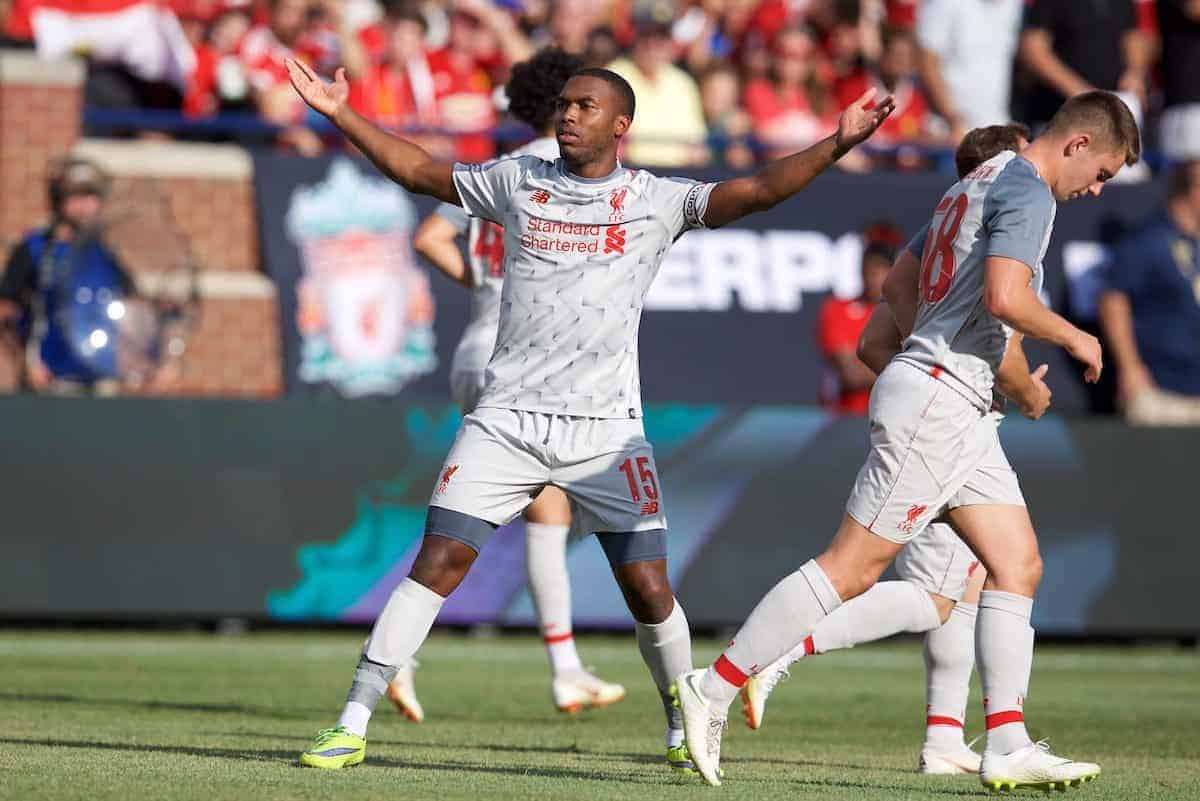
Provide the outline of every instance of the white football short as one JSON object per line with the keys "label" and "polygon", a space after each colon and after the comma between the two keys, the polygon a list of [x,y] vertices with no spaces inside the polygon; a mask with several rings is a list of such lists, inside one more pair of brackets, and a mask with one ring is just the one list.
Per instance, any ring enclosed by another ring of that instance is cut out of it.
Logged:
{"label": "white football short", "polygon": [[895,561],[895,568],[900,577],[930,592],[958,602],[962,599],[971,576],[980,568],[980,563],[973,552],[957,535],[948,523],[934,521],[902,548]]}
{"label": "white football short", "polygon": [[611,419],[575,417],[483,406],[467,415],[440,473],[429,505],[502,526],[521,513],[540,489],[548,484],[560,487],[571,500],[575,528],[580,532],[618,533],[666,530],[667,524],[661,488],[650,442],[646,440],[641,419]]}
{"label": "white football short", "polygon": [[880,537],[902,544],[909,542],[946,509],[975,504],[1025,505],[1019,484],[999,442],[996,415],[984,413],[965,396],[921,368],[903,361],[893,361],[881,374],[872,391],[869,410],[871,447],[866,463],[862,466],[845,509],[851,517]]}

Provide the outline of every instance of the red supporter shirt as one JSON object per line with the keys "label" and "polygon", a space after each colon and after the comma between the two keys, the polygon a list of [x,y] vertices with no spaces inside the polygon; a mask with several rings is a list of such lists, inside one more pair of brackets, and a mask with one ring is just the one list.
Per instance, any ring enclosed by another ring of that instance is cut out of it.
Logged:
{"label": "red supporter shirt", "polygon": [[767,79],[756,79],[747,86],[744,93],[744,105],[751,118],[755,133],[774,146],[783,146],[798,149],[819,140],[832,131],[830,115],[823,118],[812,109],[803,91],[795,87],[780,94]]}
{"label": "red supporter shirt", "polygon": [[[818,327],[818,346],[823,356],[828,360],[837,353],[847,351],[856,352],[858,340],[868,322],[875,305],[858,300],[843,300],[831,295],[823,304],[819,312]],[[846,391],[842,389],[832,369],[827,367],[820,391],[820,403],[825,407],[844,414],[867,415],[870,393],[869,389]]]}
{"label": "red supporter shirt", "polygon": [[351,83],[350,103],[359,113],[386,128],[400,130],[410,126],[437,127],[439,123],[437,102],[434,93],[433,83],[426,59],[421,55],[405,68],[396,69],[390,62],[370,64],[365,75]]}
{"label": "red supporter shirt", "polygon": [[220,54],[208,44],[202,43],[194,48],[196,58],[195,67],[188,79],[183,102],[183,111],[185,115],[195,117],[206,116],[216,113],[219,107],[219,101],[217,95],[217,68],[220,61]]}
{"label": "red supporter shirt", "polygon": [[457,138],[456,159],[465,162],[478,162],[493,158],[495,151],[490,129],[496,124],[497,116],[492,96],[492,83],[486,71],[474,61],[464,62],[453,57],[447,48],[430,54],[428,58],[441,125],[448,131],[465,133]]}
{"label": "red supporter shirt", "polygon": [[[883,148],[919,138],[926,130],[929,122],[930,108],[924,95],[913,81],[903,81],[894,90],[895,109],[872,138],[873,143]],[[877,97],[885,97],[889,91],[873,76],[859,72],[840,82],[837,87],[838,106],[843,108],[851,104],[869,88],[873,86],[877,89]]]}

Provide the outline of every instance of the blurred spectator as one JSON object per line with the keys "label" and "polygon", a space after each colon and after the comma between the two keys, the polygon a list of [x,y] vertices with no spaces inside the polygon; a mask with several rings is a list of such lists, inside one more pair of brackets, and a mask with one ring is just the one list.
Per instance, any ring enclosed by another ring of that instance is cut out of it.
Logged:
{"label": "blurred spectator", "polygon": [[177,4],[177,12],[185,32],[194,49],[196,57],[195,69],[189,76],[183,100],[183,111],[190,116],[205,116],[228,110],[242,110],[249,103],[249,85],[238,54],[238,45],[251,26],[249,0],[184,0]]}
{"label": "blurred spectator", "polygon": [[33,44],[32,30],[25,8],[18,8],[19,4],[28,5],[28,0],[0,0],[0,48],[31,48]]}
{"label": "blurred spectator", "polygon": [[1147,425],[1200,424],[1200,160],[1179,165],[1169,180],[1166,209],[1117,244],[1108,272],[1108,289],[1099,300],[1099,320],[1118,371],[1118,399],[1130,423]]}
{"label": "blurred spectator", "polygon": [[[351,78],[350,104],[360,113],[384,127],[395,130],[438,126],[440,121],[434,78],[424,44],[426,20],[414,7],[396,4],[388,7],[383,21],[377,28],[383,45],[373,58],[359,55],[347,61]],[[424,137],[416,140],[439,158],[453,158],[453,144],[449,139]]]}
{"label": "blurred spectator", "polygon": [[1162,57],[1161,70],[1164,107],[1161,132],[1162,147],[1168,157],[1175,160],[1200,159],[1200,0],[1158,0],[1157,9],[1162,45]]}
{"label": "blurred spectator", "polygon": [[1010,118],[1010,94],[1013,56],[1016,50],[1022,10],[1022,0],[922,0],[917,12],[916,33],[918,43],[922,49],[920,73],[933,108],[950,125],[950,141],[959,142],[968,129],[1007,122]]}
{"label": "blurred spectator", "polygon": [[735,169],[745,169],[754,163],[754,154],[747,143],[751,130],[750,118],[740,105],[741,86],[738,71],[728,64],[719,63],[713,65],[702,75],[699,85],[702,106],[709,135],[712,151],[711,161],[715,164],[728,166]]}
{"label": "blurred spectator", "polygon": [[806,27],[794,25],[780,31],[773,42],[770,78],[753,80],[745,89],[744,104],[752,120],[755,134],[767,149],[770,158],[777,158],[807,147],[823,138],[835,129],[838,114],[827,77],[823,72],[810,31]]}
{"label": "blurred spectator", "polygon": [[697,84],[689,74],[673,64],[674,46],[668,26],[651,20],[639,21],[631,58],[620,58],[609,66],[628,81],[635,92],[637,107],[625,154],[634,163],[670,167],[702,165],[707,159],[706,137],[707,133]]}
{"label": "blurred spectator", "polygon": [[831,296],[825,300],[819,313],[817,335],[818,347],[826,363],[826,370],[820,388],[820,401],[823,406],[839,413],[861,415],[867,414],[871,387],[875,380],[875,373],[859,360],[856,352],[858,341],[875,307],[883,297],[883,286],[903,237],[902,231],[890,223],[879,223],[868,227],[863,233],[862,292],[858,298],[846,300]]}
{"label": "blurred spectator", "polygon": [[672,38],[684,49],[687,68],[694,74],[699,75],[713,62],[725,59],[732,55],[734,43],[720,25],[729,0],[692,0],[685,11],[672,24]]}
{"label": "blurred spectator", "polygon": [[[10,255],[0,286],[0,322],[3,326],[3,373],[10,385],[4,388],[13,391],[12,379],[20,373],[24,361],[26,384],[36,391],[59,390],[66,392],[95,390],[115,373],[115,346],[107,337],[109,320],[108,303],[133,293],[133,281],[96,234],[109,181],[93,163],[70,158],[52,170],[49,188],[52,217],[48,225],[26,235]],[[96,333],[105,336],[103,341],[95,339]]]}
{"label": "blurred spectator", "polygon": [[1133,110],[1139,118],[1146,105],[1152,45],[1139,28],[1133,0],[1030,0],[1026,5],[1019,46],[1020,63],[1030,76],[1021,116],[1036,129],[1050,119],[1066,98],[1090,89],[1127,92],[1141,106]]}
{"label": "blurred spectator", "polygon": [[[884,45],[881,57],[875,68],[838,85],[838,106],[845,108],[870,88],[876,88],[878,98],[890,93],[894,96],[896,107],[894,111],[872,138],[872,144],[882,148],[895,147],[908,143],[948,143],[944,136],[936,137],[931,133],[930,109],[917,77],[917,47],[912,33],[899,29],[889,29],[883,38]],[[917,166],[920,162],[918,155],[910,149],[896,154],[897,164],[908,167]]]}
{"label": "blurred spectator", "polygon": [[611,26],[601,26],[591,30],[588,36],[586,49],[583,55],[585,65],[589,67],[604,67],[616,60],[620,56],[621,50]]}
{"label": "blurred spectator", "polygon": [[270,0],[268,21],[254,26],[241,40],[238,53],[251,88],[251,100],[260,115],[267,121],[286,127],[280,139],[306,155],[315,155],[323,149],[323,143],[315,133],[301,124],[305,117],[305,106],[290,84],[285,64],[286,59],[295,56],[314,64],[317,60],[313,54],[297,51],[308,24],[309,0]]}
{"label": "blurred spectator", "polygon": [[580,54],[587,52],[590,44],[590,35],[597,24],[596,3],[591,0],[552,0],[551,5],[548,26],[549,41],[545,43],[556,45],[569,53]]}

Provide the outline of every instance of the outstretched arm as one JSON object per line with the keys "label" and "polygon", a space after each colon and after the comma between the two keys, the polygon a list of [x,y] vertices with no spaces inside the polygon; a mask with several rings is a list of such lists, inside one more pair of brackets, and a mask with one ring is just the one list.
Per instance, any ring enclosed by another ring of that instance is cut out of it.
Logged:
{"label": "outstretched arm", "polygon": [[348,103],[349,87],[344,69],[339,68],[332,83],[325,82],[308,67],[296,59],[287,59],[286,64],[292,85],[308,105],[328,118],[340,130],[386,175],[411,192],[429,195],[457,205],[462,205],[452,177],[452,164],[434,160],[420,147],[401,138],[388,134],[354,111]]}
{"label": "outstretched arm", "polygon": [[878,103],[872,103],[876,90],[870,89],[843,111],[836,133],[807,149],[788,157],[771,162],[756,174],[722,182],[711,191],[704,216],[705,227],[718,228],[752,213],[769,209],[801,190],[855,146],[869,137],[882,123],[895,107],[890,95]]}

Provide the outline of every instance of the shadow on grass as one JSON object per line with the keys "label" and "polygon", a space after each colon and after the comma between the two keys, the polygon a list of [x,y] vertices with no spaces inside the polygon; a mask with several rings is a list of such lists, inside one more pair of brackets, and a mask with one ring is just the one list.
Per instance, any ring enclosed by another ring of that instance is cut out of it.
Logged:
{"label": "shadow on grass", "polygon": [[175,712],[228,713],[285,720],[309,720],[313,715],[289,712],[282,712],[275,708],[249,706],[238,704],[227,704],[163,701],[122,698],[94,698],[64,694],[11,693],[0,692],[0,701],[71,704],[72,705],[129,707],[150,710],[163,710]]}
{"label": "shadow on grass", "polygon": [[[447,772],[452,774],[471,773],[512,776],[611,782],[616,781],[644,785],[694,784],[697,780],[657,771],[645,774],[634,773],[616,768],[609,770],[582,770],[565,767],[480,765],[462,761],[446,762],[404,762],[396,759],[374,756],[364,765],[368,769],[378,767]],[[16,738],[0,737],[2,744],[142,753],[156,753],[287,764],[299,767],[297,750],[237,749],[56,739]],[[833,779],[816,779],[743,776],[737,778],[738,783],[769,784],[785,783],[816,789],[838,788],[911,792],[916,789],[934,794],[965,797],[987,795],[982,788],[923,788],[880,782]],[[592,754],[569,747],[560,749],[540,749],[548,752],[567,754],[575,753]],[[495,750],[513,750],[500,746],[495,746]],[[819,763],[825,767],[837,767],[829,763]],[[539,751],[534,746],[524,750]],[[640,761],[646,755],[635,755]],[[612,758],[622,754],[606,754]]]}

